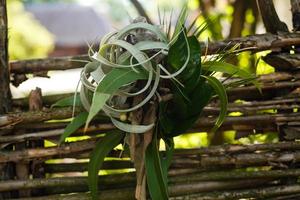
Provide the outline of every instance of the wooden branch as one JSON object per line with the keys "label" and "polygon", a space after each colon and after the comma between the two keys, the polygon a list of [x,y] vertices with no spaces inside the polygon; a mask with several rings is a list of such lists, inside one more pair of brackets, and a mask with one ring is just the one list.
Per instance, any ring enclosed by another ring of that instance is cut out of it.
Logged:
{"label": "wooden branch", "polygon": [[8,62],[8,32],[7,15],[6,4],[6,0],[0,0],[0,114],[2,114],[10,111],[11,107],[11,96],[9,84],[10,84],[10,80]]}
{"label": "wooden branch", "polygon": [[[56,137],[56,138],[62,135],[64,131],[64,129],[54,129],[52,130],[42,131],[19,134],[19,135],[0,136],[0,143],[13,143],[20,142],[28,140],[35,140],[51,138]],[[72,136],[86,136],[86,135],[90,136],[99,134],[108,131],[115,129],[114,125],[110,123],[104,124],[106,123],[100,123],[102,124],[97,124],[89,126],[86,130],[80,129],[73,133]],[[64,127],[66,126],[64,123]]]}
{"label": "wooden branch", "polygon": [[293,27],[293,31],[299,31],[300,29],[300,0],[290,0],[291,4],[292,15]]}
{"label": "wooden branch", "polygon": [[281,196],[282,195],[299,194],[300,190],[300,186],[297,184],[293,185],[279,186],[277,186],[258,188],[240,190],[222,191],[217,191],[209,193],[205,193],[193,194],[189,195],[190,200],[191,199],[204,200],[215,200],[234,199],[247,199],[249,198],[262,199],[266,200],[266,198],[270,198],[273,200],[275,199],[271,197]]}
{"label": "wooden branch", "polygon": [[[60,163],[56,164],[47,164],[45,165],[45,169],[46,173],[59,173],[78,172],[83,172],[88,171],[88,163]],[[106,162],[105,160],[101,168],[101,169],[105,170],[122,169],[132,169],[133,167],[133,163],[129,160],[107,160]]]}
{"label": "wooden branch", "polygon": [[[178,150],[175,151],[175,158],[172,165],[174,168],[191,167],[202,167],[206,168],[210,166],[222,167],[229,165],[255,165],[268,164],[269,161],[280,162],[286,162],[299,161],[300,159],[298,150],[300,149],[300,144],[296,143],[280,143],[276,144],[268,144],[245,146],[237,146],[213,147],[206,149]],[[72,154],[76,154],[77,156],[81,153],[89,151],[94,147],[95,141],[93,140],[88,140],[75,143],[68,143],[64,145],[56,147],[42,148],[28,149],[20,151],[6,152],[1,152],[0,157],[0,163],[26,161],[38,158],[43,159],[53,158],[58,156],[63,157],[67,157]],[[279,152],[270,153],[266,152],[262,153],[255,153],[255,151],[265,151],[268,150],[281,150],[284,152],[278,153]],[[196,155],[201,155],[201,159],[193,159],[186,155]],[[296,151],[290,154],[286,151]],[[232,153],[240,153],[236,155]],[[230,156],[226,154],[232,154]],[[209,154],[212,156],[207,156]]]}
{"label": "wooden branch", "polygon": [[26,161],[38,158],[43,159],[50,158],[57,155],[65,155],[65,156],[71,153],[78,153],[85,152],[90,150],[94,147],[96,140],[94,139],[90,140],[87,140],[78,142],[68,143],[65,144],[57,147],[41,148],[29,149],[25,149],[21,151],[10,151],[4,152],[3,150],[0,154],[0,163],[13,162]]}
{"label": "wooden branch", "polygon": [[[10,114],[0,116],[0,127],[14,125],[22,123],[23,124],[29,123],[33,123],[45,121],[55,119],[66,119],[72,117],[72,108],[68,107],[69,108],[61,108],[45,109],[42,111],[34,111],[15,113],[8,113]],[[76,113],[77,113],[81,110],[76,109]]]}
{"label": "wooden branch", "polygon": [[262,93],[260,93],[258,89],[254,86],[249,86],[239,87],[227,90],[227,93],[230,101],[233,101],[239,99],[247,100],[268,99],[274,98],[274,90],[285,89],[293,90],[300,86],[300,81],[281,81],[283,82],[264,83],[261,87]]}
{"label": "wooden branch", "polygon": [[[202,47],[202,55],[207,54],[214,54],[219,52],[223,50],[229,49],[235,45],[240,44],[241,51],[251,51],[255,52],[267,50],[271,49],[276,49],[284,47],[289,47],[293,45],[300,45],[300,33],[280,33],[279,35],[267,34],[255,35],[246,37],[236,38],[210,43],[206,44],[202,42],[199,43]],[[85,64],[78,62],[73,62],[70,60],[87,59],[87,55],[80,55],[82,56],[70,57],[51,58],[41,59],[36,59],[20,61],[10,62],[10,69],[11,73],[18,74],[24,74],[42,71],[57,70],[64,70],[69,69],[80,68]]]}
{"label": "wooden branch", "polygon": [[281,151],[289,151],[300,150],[300,143],[298,142],[281,142],[279,143],[255,144],[249,145],[227,145],[213,146],[205,148],[191,149],[176,149],[174,153],[176,155],[187,155],[185,156],[192,155],[225,155],[229,154],[248,153],[252,153],[258,151],[260,152],[265,151],[272,151],[276,152]]}
{"label": "wooden branch", "polygon": [[[233,155],[217,156],[211,156],[201,157],[201,158],[197,164],[196,164],[195,160],[186,160],[183,162],[190,162],[191,167],[192,166],[200,166],[200,167],[213,169],[215,167],[237,167],[239,168],[243,166],[262,166],[267,165],[283,167],[287,168],[287,164],[291,163],[295,163],[300,161],[300,153],[299,151],[291,152],[287,152],[283,151],[281,152],[259,153],[250,153]],[[179,158],[176,162],[180,162]]]}
{"label": "wooden branch", "polygon": [[[298,45],[300,44],[300,40],[299,33],[280,33],[277,35],[275,35],[267,33],[267,34],[254,35],[245,37],[230,39],[225,40],[211,43],[208,43],[207,55],[208,54],[214,54],[223,50],[229,49],[235,45],[240,44],[240,47],[241,51],[249,51],[256,52],[260,51],[269,50],[279,49],[285,47],[289,47],[293,45]],[[205,45],[204,43],[200,43],[202,46],[202,55],[204,55],[206,51]]]}
{"label": "wooden branch", "polygon": [[[290,122],[299,122],[300,118],[300,114],[298,113],[288,113],[284,114],[266,114],[247,116],[241,116],[235,117],[227,116],[222,126],[245,125],[251,125],[255,126],[253,128],[259,128],[263,127],[267,124],[272,126],[282,124],[287,124]],[[196,128],[206,127],[210,127],[214,125],[216,119],[215,118],[203,117],[199,118],[199,119],[194,126]]]}
{"label": "wooden branch", "polygon": [[[252,126],[252,129],[264,129],[267,124],[273,127],[275,127],[280,124],[286,124],[292,122],[300,122],[300,113],[287,113],[285,114],[265,114],[246,116],[239,116],[235,117],[227,116],[222,126],[225,127],[227,126],[242,125]],[[71,108],[60,108],[51,110],[32,112],[27,112],[11,114],[4,115],[0,116],[0,125],[2,129],[10,128],[16,124],[27,124],[37,122],[46,121],[52,119],[64,119],[72,117],[72,112]],[[207,128],[211,128],[214,124],[216,119],[215,117],[201,117],[196,123],[193,128],[200,128],[206,130]],[[105,131],[114,129],[114,126],[110,123],[106,123],[102,125],[104,126],[98,125],[98,131]]]}
{"label": "wooden branch", "polygon": [[89,60],[87,55],[80,55],[78,56],[74,56],[60,57],[52,58],[34,59],[18,61],[14,61],[10,63],[10,69],[11,73],[18,74],[24,74],[43,71],[58,70],[64,70],[77,68],[81,68],[84,66],[85,62],[80,62],[77,60],[81,60],[85,61]]}
{"label": "wooden branch", "polygon": [[[271,179],[267,177],[271,175],[267,175],[266,177],[262,177],[256,172],[252,173],[255,177],[257,175],[261,178],[261,180],[251,177],[251,173],[248,178],[246,173],[240,173],[245,180],[241,180],[237,178],[229,182],[233,184],[227,184],[223,181],[207,181],[208,177],[199,175],[196,179],[192,174],[177,177],[170,176],[170,194],[177,195],[187,194],[190,192],[195,192],[196,187],[199,190],[196,192],[201,192],[212,191],[218,189],[241,188],[237,183],[244,183],[248,185],[247,183],[260,182],[267,182]],[[18,180],[4,181],[0,182],[0,192],[24,189],[51,188],[67,187],[71,187],[78,186],[83,187],[83,191],[88,191],[87,182],[87,177],[64,177],[60,178],[38,179],[26,180]],[[133,185],[135,182],[135,173],[127,173],[121,174],[99,176],[99,184],[100,188],[110,188],[110,189]],[[276,174],[272,173],[271,178],[289,177],[295,177],[298,173],[290,173],[286,176],[281,171],[279,176],[276,176]],[[222,180],[225,176],[227,181],[228,175],[223,176],[226,172],[217,173],[217,176],[220,176]],[[247,187],[244,184],[243,188]],[[233,172],[229,173],[233,175]]]}
{"label": "wooden branch", "polygon": [[[300,78],[300,74],[298,73],[292,72],[294,73],[280,72],[276,72],[274,73],[268,74],[259,76],[257,80],[261,83],[265,83],[268,84],[280,81],[286,81],[295,80],[299,80]],[[69,97],[74,95],[74,93],[68,93],[64,94],[59,94],[43,96],[42,99],[44,107],[45,106],[49,106],[60,100],[64,98]],[[28,97],[24,97],[26,98],[13,99],[13,106],[20,107],[27,107],[28,105]],[[229,79],[232,81],[237,81],[234,79]]]}
{"label": "wooden branch", "polygon": [[[11,111],[11,99],[10,82],[10,78],[8,62],[8,32],[7,11],[7,7],[6,0],[0,0],[0,115],[4,114],[10,111]],[[11,163],[5,163],[0,165],[0,179],[2,180],[9,179],[15,176],[14,167]],[[4,199],[11,198],[11,194],[9,193],[1,193],[0,195],[0,199]],[[4,130],[0,135],[6,132],[8,132]],[[13,147],[8,147],[5,149],[10,149]]]}
{"label": "wooden branch", "polygon": [[274,7],[273,0],[257,0],[258,7],[260,11],[261,16],[263,20],[263,22],[268,33],[269,32],[275,34],[279,32],[288,32],[288,28],[286,24],[281,21],[280,20],[278,16]]}
{"label": "wooden branch", "polygon": [[287,71],[295,71],[300,69],[300,54],[293,54],[285,53],[281,53],[279,54],[269,54],[261,58],[265,61],[265,62],[274,67],[278,70]]}
{"label": "wooden branch", "polygon": [[130,1],[134,6],[138,12],[140,16],[141,16],[145,17],[148,23],[153,24],[152,20],[150,18],[141,4],[138,0],[130,0]]}
{"label": "wooden branch", "polygon": [[[43,105],[46,106],[50,106],[52,105],[59,100],[63,99],[64,98],[69,97],[74,95],[74,93],[68,93],[64,94],[56,94],[52,95],[42,96]],[[28,97],[23,98],[13,99],[12,102],[13,106],[20,107],[27,107],[28,105]]]}

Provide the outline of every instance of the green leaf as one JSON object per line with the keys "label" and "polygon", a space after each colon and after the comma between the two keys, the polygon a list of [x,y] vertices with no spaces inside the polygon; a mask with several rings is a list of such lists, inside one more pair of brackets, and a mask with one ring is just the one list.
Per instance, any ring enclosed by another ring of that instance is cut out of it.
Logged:
{"label": "green leaf", "polygon": [[88,180],[89,188],[91,192],[92,198],[94,200],[99,199],[97,198],[98,190],[98,173],[103,163],[105,158],[113,148],[119,144],[124,135],[119,131],[113,131],[115,132],[108,133],[98,142],[97,143],[95,147],[90,156],[90,160],[88,166]]}
{"label": "green leaf", "polygon": [[[185,92],[187,93],[191,93],[196,86],[199,81],[200,81],[201,67],[201,49],[198,41],[196,37],[195,36],[191,36],[186,39],[184,38],[186,37],[184,32],[182,32],[179,36],[175,43],[170,47],[168,55],[168,62],[171,66],[172,67],[171,71],[174,71],[179,69],[184,66],[185,63],[187,59],[189,59],[186,67],[177,77],[182,84],[183,82]],[[188,46],[189,48],[189,53],[188,50]]]}
{"label": "green leaf", "polygon": [[146,71],[141,71],[138,73],[134,71],[130,68],[113,68],[103,79],[99,84],[95,90],[90,110],[89,114],[87,119],[85,128],[87,128],[90,122],[97,114],[103,107],[112,94],[116,92],[120,87],[124,85],[135,81],[141,79],[147,79],[148,77]]}
{"label": "green leaf", "polygon": [[188,7],[186,3],[182,8],[178,18],[177,19],[177,20],[174,31],[172,37],[172,39],[176,37],[182,29],[182,26],[183,28],[187,18],[187,13]]}
{"label": "green leaf", "polygon": [[[64,107],[73,106],[74,102],[74,96],[71,96],[61,99],[51,106],[52,107]],[[82,106],[81,102],[80,97],[81,96],[77,95],[75,101],[75,106]]]}
{"label": "green leaf", "polygon": [[147,179],[148,188],[150,193],[151,199],[168,200],[168,191],[167,184],[163,170],[161,165],[161,161],[156,137],[155,136],[151,143],[148,147],[146,151],[145,160],[145,164]]}
{"label": "green leaf", "polygon": [[174,136],[181,134],[185,132],[190,128],[191,128],[194,123],[198,120],[201,113],[204,107],[207,105],[211,98],[213,94],[213,89],[208,83],[203,80],[202,79],[195,89],[193,94],[190,96],[191,102],[187,107],[188,116],[184,119],[175,119],[174,125],[174,129],[171,135]]}
{"label": "green leaf", "polygon": [[251,74],[246,71],[241,69],[238,67],[231,64],[225,62],[215,61],[208,61],[202,64],[203,71],[204,70],[212,72],[220,72],[225,73],[231,75],[236,75],[241,78],[245,79],[249,79],[252,84],[254,84],[260,91],[260,86],[257,80],[255,80],[255,75]]}
{"label": "green leaf", "polygon": [[218,79],[212,76],[203,76],[201,77],[205,78],[212,87],[218,96],[220,100],[220,112],[218,117],[212,130],[212,132],[215,132],[221,125],[224,121],[226,117],[227,113],[228,100],[225,87],[223,85]]}
{"label": "green leaf", "polygon": [[71,123],[68,124],[60,138],[59,143],[65,142],[64,141],[65,139],[77,130],[82,126],[85,124],[88,114],[87,112],[83,112],[81,113],[72,120]]}

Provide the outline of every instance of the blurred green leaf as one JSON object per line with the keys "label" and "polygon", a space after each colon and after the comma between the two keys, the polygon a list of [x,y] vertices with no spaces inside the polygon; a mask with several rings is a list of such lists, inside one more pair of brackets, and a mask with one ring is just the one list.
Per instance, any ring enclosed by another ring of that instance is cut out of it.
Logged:
{"label": "blurred green leaf", "polygon": [[67,97],[62,99],[58,101],[50,107],[65,107],[72,106],[74,105],[79,107],[79,106],[81,107],[82,105],[81,100],[79,95],[77,95],[75,101],[75,105],[74,102],[74,96]]}
{"label": "blurred green leaf", "polygon": [[77,130],[82,126],[85,124],[88,114],[88,112],[83,112],[81,113],[72,120],[71,123],[68,124],[60,138],[59,143],[61,143],[65,141],[65,139]]}
{"label": "blurred green leaf", "polygon": [[103,137],[100,140],[96,145],[90,156],[90,160],[88,166],[88,180],[89,188],[91,192],[92,198],[94,200],[98,199],[98,173],[103,163],[105,158],[114,147],[116,147],[124,136],[120,131],[116,131],[108,133]]}
{"label": "blurred green leaf", "polygon": [[255,75],[251,74],[246,71],[241,69],[238,67],[228,63],[216,61],[208,61],[202,64],[202,66],[203,70],[213,72],[220,72],[228,74],[233,76],[234,75],[235,75],[243,79],[249,79],[252,84],[254,84],[260,91],[260,86],[257,80],[256,79]]}
{"label": "blurred green leaf", "polygon": [[168,192],[166,176],[162,168],[157,141],[156,137],[154,137],[151,143],[148,147],[146,151],[145,160],[145,164],[147,180],[149,192],[152,199],[168,200]]}
{"label": "blurred green leaf", "polygon": [[221,125],[224,121],[227,114],[228,99],[227,97],[226,90],[222,83],[216,78],[212,76],[203,76],[208,82],[212,87],[218,96],[220,100],[220,112],[218,117],[212,130],[212,132],[215,132]]}

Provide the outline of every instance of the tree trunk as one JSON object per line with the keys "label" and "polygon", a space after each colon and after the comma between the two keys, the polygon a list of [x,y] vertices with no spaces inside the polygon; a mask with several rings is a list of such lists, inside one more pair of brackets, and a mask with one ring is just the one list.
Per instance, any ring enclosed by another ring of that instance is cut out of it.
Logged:
{"label": "tree trunk", "polygon": [[[7,21],[6,0],[0,0],[0,114],[4,114],[10,111],[11,107],[11,95],[9,87],[10,80],[8,62],[8,36],[7,32],[8,30]],[[10,179],[13,177],[13,173],[12,166],[10,163],[0,164],[0,180]],[[9,198],[11,197],[10,193],[3,193],[1,194],[0,195],[0,199],[4,199]],[[11,147],[10,146],[6,147],[6,148],[10,149]]]}

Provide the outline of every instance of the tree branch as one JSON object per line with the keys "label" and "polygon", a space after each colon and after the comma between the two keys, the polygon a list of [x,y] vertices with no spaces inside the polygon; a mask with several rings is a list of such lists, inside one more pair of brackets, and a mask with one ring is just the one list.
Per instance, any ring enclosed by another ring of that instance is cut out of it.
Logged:
{"label": "tree branch", "polygon": [[260,11],[263,21],[267,31],[268,32],[275,34],[279,32],[288,32],[288,28],[286,24],[281,21],[280,20],[278,16],[274,7],[273,0],[257,0],[258,7]]}
{"label": "tree branch", "polygon": [[138,0],[130,0],[131,2],[134,6],[138,12],[140,16],[141,16],[145,17],[148,23],[153,24],[152,20],[150,18],[147,14],[145,10]]}
{"label": "tree branch", "polygon": [[[245,37],[229,39],[221,41],[208,43],[208,45],[202,42],[199,43],[202,47],[202,55],[209,54],[214,54],[222,51],[223,50],[229,49],[239,43],[241,51],[250,51],[255,52],[267,50],[272,49],[276,49],[284,47],[289,47],[293,45],[300,45],[300,33],[280,33],[279,35],[267,34],[256,35]],[[79,68],[83,67],[84,63],[76,62],[71,61],[81,59],[85,60],[87,57],[87,55],[80,55],[82,56],[70,57],[51,58],[41,59],[36,59],[20,61],[10,62],[10,69],[11,73],[18,74],[24,74],[42,71],[57,70],[61,70]]]}

